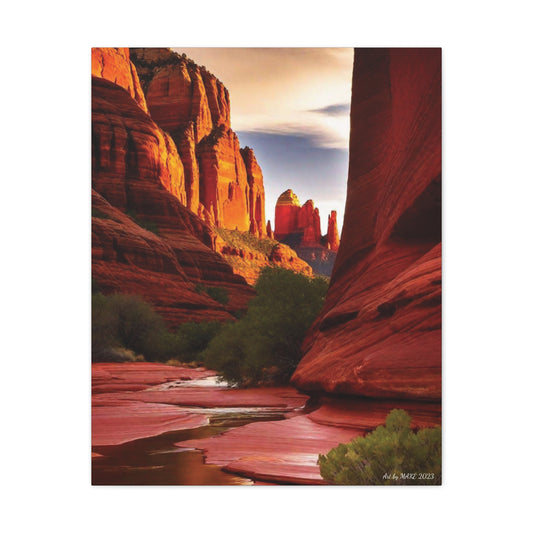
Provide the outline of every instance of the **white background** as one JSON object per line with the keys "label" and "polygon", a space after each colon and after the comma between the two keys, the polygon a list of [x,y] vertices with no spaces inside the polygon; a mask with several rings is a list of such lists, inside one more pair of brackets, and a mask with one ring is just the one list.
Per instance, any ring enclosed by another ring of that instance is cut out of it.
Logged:
{"label": "white background", "polygon": [[[2,413],[2,519],[4,531],[154,531],[158,530],[217,531],[444,531],[525,530],[529,522],[531,476],[530,406],[533,304],[531,251],[532,43],[528,2],[431,2],[423,1],[291,3],[287,1],[251,2],[157,2],[49,2],[6,3],[2,15],[2,77],[0,88],[2,147],[1,215],[2,239],[2,378],[0,386]],[[90,46],[443,46],[444,250],[444,486],[440,488],[282,487],[225,488],[221,487],[119,488],[90,486],[90,204]]]}

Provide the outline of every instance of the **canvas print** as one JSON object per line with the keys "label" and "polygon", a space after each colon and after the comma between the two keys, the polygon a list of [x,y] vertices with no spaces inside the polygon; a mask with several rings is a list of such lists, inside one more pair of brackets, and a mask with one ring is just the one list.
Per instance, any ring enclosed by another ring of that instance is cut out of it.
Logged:
{"label": "canvas print", "polygon": [[441,404],[441,48],[170,48],[95,48],[91,49],[92,205],[92,485],[442,485]]}

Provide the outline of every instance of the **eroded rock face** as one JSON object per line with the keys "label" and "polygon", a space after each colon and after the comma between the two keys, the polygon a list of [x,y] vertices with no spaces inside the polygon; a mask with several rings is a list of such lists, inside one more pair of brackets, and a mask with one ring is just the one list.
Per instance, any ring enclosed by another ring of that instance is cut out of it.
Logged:
{"label": "eroded rock face", "polygon": [[249,193],[250,234],[251,233],[261,238],[266,236],[265,215],[265,192],[262,171],[258,164],[252,149],[248,147],[241,149],[241,154],[245,163]]}
{"label": "eroded rock face", "polygon": [[327,244],[329,249],[336,252],[338,250],[340,242],[338,231],[337,222],[337,213],[334,209],[328,216]]}
{"label": "eroded rock face", "polygon": [[[93,196],[93,207],[105,213],[105,217],[93,216],[93,275],[105,291],[131,292],[142,295],[153,304],[171,326],[188,320],[231,319],[230,312],[244,308],[254,292],[214,250],[214,236],[211,228],[185,207],[185,189],[183,185],[183,168],[172,139],[165,135],[124,89],[106,80],[93,77],[93,165],[92,184],[96,192]],[[197,294],[193,287],[199,283],[227,288],[230,298],[229,304],[225,307],[204,295]],[[156,229],[156,234],[139,226],[148,222]]]}
{"label": "eroded rock face", "polygon": [[439,401],[441,394],[441,49],[356,49],[355,56],[351,111],[350,161],[346,210],[340,246],[324,308],[304,341],[304,356],[292,379],[293,384],[304,390],[317,390],[382,398],[406,398]]}
{"label": "eroded rock face", "polygon": [[336,252],[329,243],[329,226],[327,236],[321,236],[321,225],[319,211],[312,200],[307,201],[301,207],[297,195],[289,188],[278,198],[275,211],[275,238],[291,247],[301,259],[308,263],[316,274],[330,276],[332,271],[336,256]]}
{"label": "eroded rock face", "polygon": [[242,231],[248,231],[250,227],[250,219],[248,209],[248,180],[245,165],[240,152],[239,142],[235,133],[221,126],[209,136],[203,139],[196,149],[200,172],[200,202],[209,212],[213,213],[215,224],[220,227]]}
{"label": "eroded rock face", "polygon": [[183,163],[187,207],[204,220],[223,228],[249,231],[260,238],[266,234],[264,211],[264,191],[262,174],[252,150],[246,148],[241,151],[237,135],[231,130],[229,93],[219,80],[205,69],[184,56],[163,48],[133,48],[131,52],[133,61],[137,66],[146,96],[147,104],[154,121],[174,139]]}
{"label": "eroded rock face", "polygon": [[130,95],[145,112],[149,112],[148,111],[145,99],[135,67],[130,60],[129,48],[93,48],[91,56],[91,75],[106,79],[126,89]]}

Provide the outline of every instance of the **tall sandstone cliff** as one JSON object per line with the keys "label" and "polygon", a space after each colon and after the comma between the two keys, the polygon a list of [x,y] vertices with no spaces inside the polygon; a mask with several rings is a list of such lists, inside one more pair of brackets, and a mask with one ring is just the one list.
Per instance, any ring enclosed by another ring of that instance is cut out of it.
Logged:
{"label": "tall sandstone cliff", "polygon": [[[93,196],[92,243],[93,255],[92,274],[104,292],[130,292],[142,295],[161,313],[170,325],[174,326],[186,320],[229,319],[234,311],[245,308],[253,292],[242,277],[234,274],[231,268],[214,249],[215,237],[210,227],[185,207],[184,170],[173,140],[161,130],[133,97],[128,89],[103,78],[92,76],[92,178]],[[206,296],[197,293],[194,288],[198,283],[227,288],[230,298],[229,305],[223,306]]]}
{"label": "tall sandstone cliff", "polygon": [[385,398],[408,398],[422,400],[440,400],[441,394],[441,49],[356,49],[352,89],[349,179],[344,223],[340,246],[324,308],[304,341],[304,355],[292,379],[293,384],[302,389]]}
{"label": "tall sandstone cliff", "polygon": [[249,231],[257,237],[266,236],[266,224],[264,212],[264,192],[263,177],[252,150],[246,148],[241,150],[237,136],[230,126],[230,103],[228,91],[219,80],[205,69],[184,56],[163,48],[133,48],[130,55],[137,68],[146,97],[147,106],[154,121],[173,138],[183,164],[186,201],[186,206],[203,219],[221,228]]}

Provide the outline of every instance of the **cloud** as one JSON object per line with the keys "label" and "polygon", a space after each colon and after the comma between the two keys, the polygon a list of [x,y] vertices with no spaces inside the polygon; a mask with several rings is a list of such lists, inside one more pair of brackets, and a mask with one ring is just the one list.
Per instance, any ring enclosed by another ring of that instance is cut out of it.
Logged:
{"label": "cloud", "polygon": [[266,216],[274,223],[275,204],[280,194],[290,187],[297,195],[302,203],[311,198],[320,211],[323,234],[327,231],[327,216],[331,210],[337,210],[339,224],[343,220],[348,168],[348,149],[320,147],[315,134],[285,134],[250,131],[237,131],[242,146],[248,145],[253,148],[264,177],[266,196]]}
{"label": "cloud", "polygon": [[319,110],[333,109],[350,98],[353,61],[353,49],[347,48],[174,48],[177,52],[185,53],[197,63],[202,64],[223,82],[230,94],[232,128],[237,131],[278,132],[297,135],[302,132],[316,132],[315,140],[325,147],[347,148],[349,139],[349,124],[348,115],[334,112],[315,112]]}
{"label": "cloud", "polygon": [[350,111],[350,103],[345,103],[341,104],[333,104],[322,108],[309,110],[318,113],[322,113],[327,115],[338,116],[344,116],[349,115]]}

